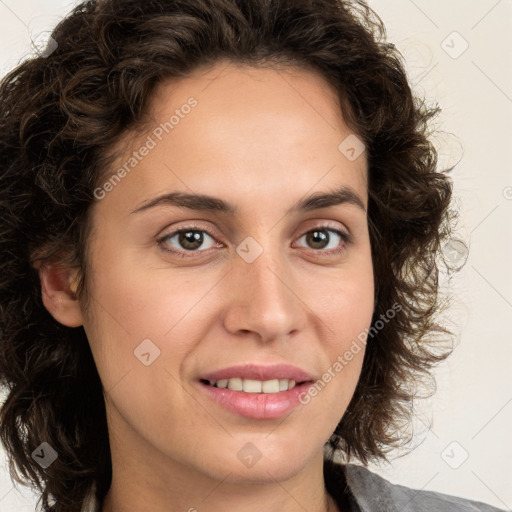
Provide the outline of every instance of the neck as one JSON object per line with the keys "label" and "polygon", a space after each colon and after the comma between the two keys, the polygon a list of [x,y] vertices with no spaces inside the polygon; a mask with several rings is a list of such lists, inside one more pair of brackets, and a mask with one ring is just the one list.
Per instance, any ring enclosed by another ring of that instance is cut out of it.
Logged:
{"label": "neck", "polygon": [[323,468],[323,452],[319,452],[303,467],[296,471],[289,467],[284,471],[277,471],[275,466],[270,470],[259,468],[261,477],[249,480],[237,474],[238,467],[236,459],[233,468],[227,468],[223,475],[219,475],[205,463],[203,468],[182,463],[159,452],[138,438],[137,443],[123,436],[111,438],[112,472],[112,482],[100,512],[171,512],[175,511],[200,512],[224,512],[231,509],[240,512],[259,512],[263,510],[285,512],[339,512],[337,505],[325,488]]}
{"label": "neck", "polygon": [[224,481],[216,481],[185,467],[181,467],[179,472],[174,474],[175,465],[167,474],[174,473],[172,477],[161,474],[157,477],[144,475],[133,467],[118,467],[113,472],[112,483],[103,503],[102,512],[129,512],[135,510],[139,512],[170,512],[175,511],[200,512],[225,512],[225,510],[235,510],[239,512],[261,512],[261,510],[285,512],[339,512],[335,501],[327,492],[323,483],[323,468],[316,462],[308,468],[307,475],[314,469],[319,473],[321,482],[309,480],[304,471],[285,481],[266,482],[257,484],[244,484],[231,481],[228,473]]}

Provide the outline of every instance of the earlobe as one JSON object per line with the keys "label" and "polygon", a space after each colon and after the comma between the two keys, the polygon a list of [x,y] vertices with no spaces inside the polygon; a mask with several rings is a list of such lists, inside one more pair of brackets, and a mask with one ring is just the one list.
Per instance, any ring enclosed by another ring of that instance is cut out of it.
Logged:
{"label": "earlobe", "polygon": [[54,263],[40,263],[33,266],[38,270],[41,286],[41,292],[43,304],[52,316],[60,323],[69,327],[78,327],[83,325],[83,317],[79,302],[76,297],[77,281],[77,271],[65,268]]}

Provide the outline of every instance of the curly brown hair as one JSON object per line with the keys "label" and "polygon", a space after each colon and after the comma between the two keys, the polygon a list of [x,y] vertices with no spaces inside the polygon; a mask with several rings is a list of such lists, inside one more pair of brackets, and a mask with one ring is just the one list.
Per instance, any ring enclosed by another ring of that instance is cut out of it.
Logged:
{"label": "curly brown hair", "polygon": [[[318,0],[100,0],[84,2],[58,24],[51,35],[58,45],[53,52],[28,59],[4,77],[0,87],[0,381],[8,393],[0,414],[0,437],[8,453],[12,479],[31,482],[41,491],[44,510],[76,511],[94,484],[100,501],[109,489],[112,472],[103,390],[84,329],[63,326],[52,317],[42,303],[39,276],[33,265],[35,261],[56,261],[80,269],[77,297],[86,305],[89,217],[95,190],[108,167],[109,152],[128,131],[140,127],[156,86],[165,79],[180,79],[198,68],[224,59],[257,67],[270,63],[315,69],[338,91],[345,122],[366,144],[369,174],[368,219],[376,288],[373,324],[395,305],[396,316],[368,340],[361,376],[349,406],[327,445],[333,450],[363,462],[386,457],[389,449],[404,443],[402,425],[411,418],[417,383],[431,375],[431,367],[450,353],[444,341],[452,334],[435,323],[443,304],[439,296],[439,260],[455,214],[450,207],[453,185],[446,172],[437,170],[437,152],[429,139],[430,121],[440,110],[413,96],[399,51],[387,41],[383,22],[364,1]],[[59,458],[44,471],[30,454],[44,441],[57,448]]]}

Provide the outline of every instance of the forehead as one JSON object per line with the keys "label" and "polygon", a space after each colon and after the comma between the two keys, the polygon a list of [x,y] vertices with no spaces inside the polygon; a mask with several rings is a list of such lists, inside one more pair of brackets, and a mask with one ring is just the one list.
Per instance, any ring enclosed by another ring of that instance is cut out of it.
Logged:
{"label": "forehead", "polygon": [[338,93],[331,83],[318,71],[307,65],[275,63],[257,64],[252,65],[225,60],[220,60],[213,63],[198,67],[184,78],[163,80],[156,87],[148,110],[154,116],[158,117],[159,104],[167,102],[170,98],[169,92],[172,91],[176,100],[181,94],[195,93],[213,106],[222,103],[236,108],[241,106],[245,109],[257,99],[267,99],[266,106],[275,108],[279,106],[295,108],[301,104],[310,107],[328,123],[332,125],[337,121],[343,121],[339,113]]}
{"label": "forehead", "polygon": [[234,144],[238,140],[246,141],[247,130],[253,130],[253,137],[275,139],[275,130],[268,129],[277,124],[288,129],[276,142],[282,143],[284,138],[290,140],[301,130],[306,138],[310,137],[318,130],[320,138],[325,136],[326,131],[347,130],[341,111],[338,93],[322,75],[310,69],[287,66],[258,68],[231,62],[221,61],[211,66],[197,69],[191,76],[179,80],[165,81],[157,86],[147,110],[150,127],[169,120],[168,115],[175,109],[179,110],[192,96],[198,103],[198,107],[187,122],[200,135],[206,133],[211,137],[217,133],[220,141],[223,134],[229,135]]}
{"label": "forehead", "polygon": [[310,192],[318,181],[322,190],[337,188],[342,184],[348,184],[365,196],[366,188],[366,160],[364,155],[353,161],[346,158],[339,146],[346,138],[354,135],[344,121],[337,93],[320,74],[302,68],[256,68],[221,61],[212,67],[197,70],[187,78],[162,82],[156,89],[149,104],[143,132],[139,131],[136,137],[125,137],[116,164],[110,174],[123,165],[134,151],[152,141],[150,150],[116,189],[115,194],[122,189],[132,205],[144,198],[173,189],[219,196],[231,195],[233,204],[245,198],[256,199],[273,189],[281,201],[286,191]]}

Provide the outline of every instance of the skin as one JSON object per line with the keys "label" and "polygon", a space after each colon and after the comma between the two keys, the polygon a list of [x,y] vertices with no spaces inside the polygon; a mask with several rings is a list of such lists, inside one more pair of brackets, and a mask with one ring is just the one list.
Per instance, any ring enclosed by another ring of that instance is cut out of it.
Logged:
{"label": "skin", "polygon": [[[50,264],[40,269],[43,299],[47,308],[60,323],[85,328],[104,388],[113,466],[113,482],[103,505],[103,512],[225,511],[254,512],[263,510],[291,512],[337,510],[323,482],[323,448],[346,410],[360,374],[364,351],[360,351],[307,405],[300,405],[280,419],[251,419],[231,413],[206,396],[195,380],[202,374],[236,364],[286,362],[301,367],[319,379],[348,348],[357,335],[370,326],[373,309],[374,285],[366,210],[349,203],[285,215],[286,211],[307,195],[350,186],[367,207],[367,162],[364,154],[350,162],[337,147],[352,132],[343,120],[336,94],[320,75],[303,69],[258,69],[221,62],[176,82],[160,83],[148,111],[150,131],[125,137],[116,164],[121,166],[154,129],[192,96],[199,103],[146,157],[90,210],[93,230],[89,243],[88,289],[92,299],[89,311],[75,298],[72,288],[75,271]],[[239,208],[237,215],[162,205],[136,213],[131,212],[150,199],[172,191],[207,194],[220,198]],[[188,252],[176,236],[159,245],[157,239],[192,225],[207,231],[199,248]],[[134,355],[134,349],[147,337],[160,349],[160,355],[147,367]],[[304,235],[325,225],[350,233],[354,240],[348,245],[332,231],[321,231],[331,239],[323,245]],[[235,250],[250,235],[264,250],[254,262],[248,264]],[[248,442],[256,446],[262,457],[253,467],[244,466],[236,455]],[[184,259],[165,251],[165,247],[191,255]]]}

